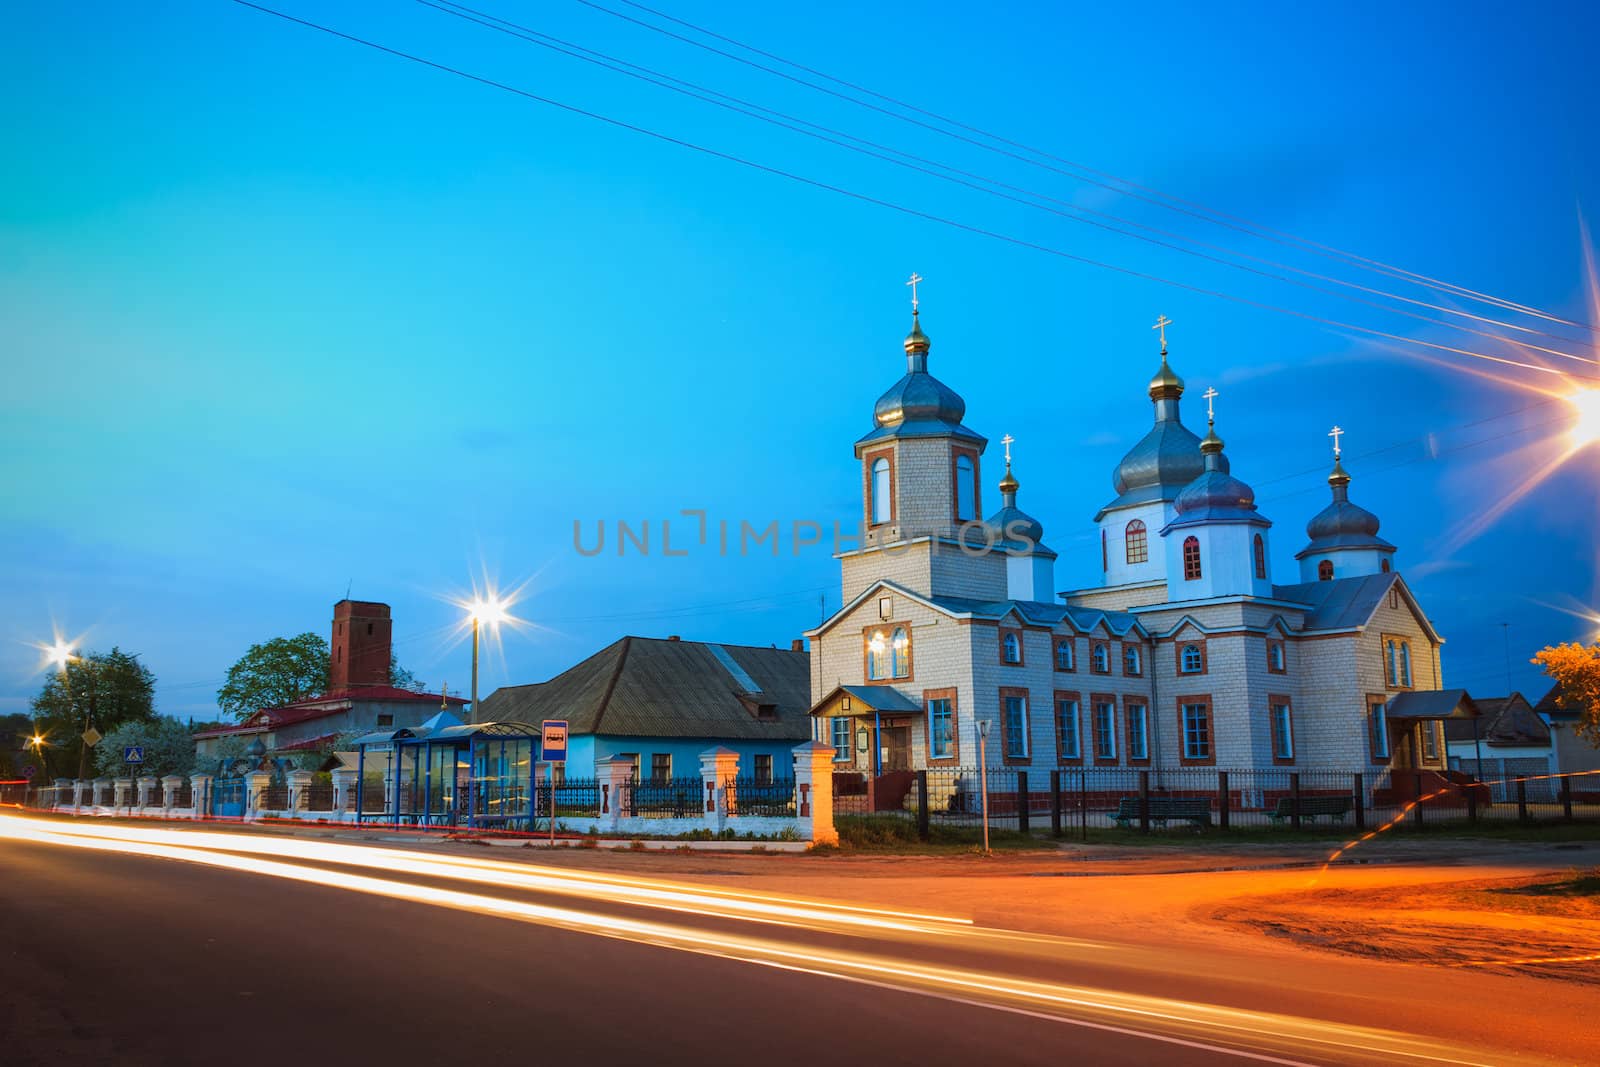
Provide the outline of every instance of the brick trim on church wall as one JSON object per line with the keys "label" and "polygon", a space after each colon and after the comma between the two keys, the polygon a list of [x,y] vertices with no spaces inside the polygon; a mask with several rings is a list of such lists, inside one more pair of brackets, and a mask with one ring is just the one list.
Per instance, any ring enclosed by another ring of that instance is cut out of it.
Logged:
{"label": "brick trim on church wall", "polygon": [[[1120,700],[1117,694],[1102,692],[1092,692],[1089,698],[1087,712],[1089,716],[1087,735],[1090,742],[1092,761],[1095,766],[1120,766],[1124,755],[1120,710]],[[1112,723],[1111,734],[1117,745],[1116,754],[1108,760],[1099,756],[1097,724],[1097,705],[1108,702],[1112,707]]]}
{"label": "brick trim on church wall", "polygon": [[[1215,766],[1219,742],[1217,719],[1212,695],[1208,693],[1198,694],[1180,694],[1175,699],[1175,715],[1177,730],[1177,752],[1181,766]],[[1184,708],[1185,704],[1204,704],[1207,710],[1206,714],[1208,734],[1208,756],[1201,758],[1190,758],[1186,753],[1184,722]]]}
{"label": "brick trim on church wall", "polygon": [[[1001,687],[998,691],[998,701],[997,705],[1001,737],[1000,753],[1004,764],[1008,766],[1027,767],[1032,763],[1034,752],[1031,738],[1033,715],[1033,709],[1030,690],[1023,687]],[[1012,757],[1007,754],[1010,740],[1006,713],[1006,700],[1010,697],[1021,697],[1024,701],[1025,720],[1023,727],[1027,755],[1023,757]]]}
{"label": "brick trim on church wall", "polygon": [[[1052,696],[1050,715],[1051,732],[1056,752],[1056,764],[1063,766],[1083,766],[1086,749],[1084,735],[1084,705],[1079,691],[1055,690]],[[1064,700],[1071,700],[1076,702],[1078,709],[1076,726],[1078,737],[1078,757],[1068,757],[1063,755],[1060,743],[1059,712],[1059,703]]]}
{"label": "brick trim on church wall", "polygon": [[[1296,736],[1294,702],[1291,696],[1285,693],[1268,693],[1267,698],[1267,706],[1269,725],[1269,740],[1273,764],[1281,766],[1295,765],[1299,753],[1299,748]],[[1291,755],[1287,758],[1279,757],[1278,752],[1278,731],[1277,720],[1273,710],[1275,704],[1283,704],[1289,708],[1289,738]]]}
{"label": "brick trim on church wall", "polygon": [[[982,497],[981,457],[977,450],[968,446],[952,445],[949,463],[950,484],[952,488],[951,499],[951,519],[957,523],[969,520],[979,520],[983,516]],[[963,454],[971,459],[973,466],[973,515],[965,518],[959,514],[959,482],[956,463]]]}
{"label": "brick trim on church wall", "polygon": [[[867,530],[871,530],[894,525],[898,520],[897,479],[895,451],[892,447],[866,452],[862,457],[864,518]],[[873,522],[874,500],[872,482],[872,469],[878,458],[886,458],[888,462],[890,514],[887,522]]]}
{"label": "brick trim on church wall", "polygon": [[[929,767],[948,767],[960,765],[960,712],[957,688],[928,689],[923,691],[924,729],[926,762]],[[932,750],[932,722],[929,704],[936,699],[946,699],[950,702],[951,712],[952,749],[950,757],[934,757]]]}

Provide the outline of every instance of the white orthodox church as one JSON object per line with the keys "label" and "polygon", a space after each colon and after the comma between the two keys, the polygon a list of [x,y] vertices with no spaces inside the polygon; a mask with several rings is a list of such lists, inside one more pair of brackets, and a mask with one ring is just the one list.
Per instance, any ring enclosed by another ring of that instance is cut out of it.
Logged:
{"label": "white orthodox church", "polygon": [[842,607],[809,636],[814,735],[835,748],[836,769],[868,773],[978,765],[981,723],[990,764],[1040,771],[1067,767],[1380,770],[1387,767],[1444,770],[1447,758],[1440,719],[1453,715],[1440,685],[1439,637],[1394,565],[1396,547],[1378,536],[1379,518],[1351,502],[1336,443],[1328,505],[1310,519],[1297,573],[1286,580],[1271,571],[1273,523],[1258,511],[1251,487],[1235,475],[1214,426],[1201,439],[1180,421],[1184,382],[1168,363],[1164,324],[1159,367],[1148,385],[1153,423],[1110,474],[1115,495],[1093,515],[1102,581],[1093,588],[1057,591],[1046,528],[1020,506],[1008,446],[998,508],[985,518],[983,465],[988,439],[967,425],[964,400],[929,372],[930,343],[914,313],[905,374],[877,399],[871,429],[856,442],[865,530],[859,549],[841,553]]}

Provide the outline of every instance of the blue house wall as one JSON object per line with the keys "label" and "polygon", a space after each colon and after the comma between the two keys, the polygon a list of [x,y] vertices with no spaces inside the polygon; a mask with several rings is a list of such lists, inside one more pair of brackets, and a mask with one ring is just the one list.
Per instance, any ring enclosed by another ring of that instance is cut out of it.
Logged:
{"label": "blue house wall", "polygon": [[641,776],[649,777],[652,754],[667,753],[672,755],[672,773],[674,777],[694,777],[700,774],[700,753],[719,746],[739,753],[739,772],[741,776],[753,774],[754,756],[759,753],[773,756],[773,776],[782,779],[792,776],[792,749],[803,742],[796,740],[765,741],[667,737],[633,737],[606,735],[572,735],[569,739],[568,761],[565,772],[568,778],[595,778],[597,761],[625,754],[638,754]]}

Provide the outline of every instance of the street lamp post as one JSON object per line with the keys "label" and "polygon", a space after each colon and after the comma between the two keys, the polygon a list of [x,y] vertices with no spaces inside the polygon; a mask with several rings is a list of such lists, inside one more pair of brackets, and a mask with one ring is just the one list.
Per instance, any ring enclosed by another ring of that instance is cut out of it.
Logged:
{"label": "street lamp post", "polygon": [[[54,646],[47,650],[50,661],[56,664],[61,674],[69,705],[69,715],[73,697],[69,667],[71,661],[76,660],[84,665],[89,674],[88,699],[85,715],[83,735],[86,735],[93,724],[94,718],[96,690],[93,661],[77,653],[58,638]],[[80,760],[77,780],[84,780],[87,767],[87,757],[90,745],[86,737],[80,735]]]}
{"label": "street lamp post", "polygon": [[473,722],[481,721],[479,715],[478,690],[480,635],[481,626],[486,624],[494,628],[509,618],[508,611],[509,603],[495,596],[473,600],[469,606],[472,637],[471,702],[471,717]]}
{"label": "street lamp post", "polygon": [[980,759],[980,787],[983,846],[985,855],[990,854],[989,831],[989,811],[986,764],[986,744],[990,729],[990,721],[981,719],[978,724]]}

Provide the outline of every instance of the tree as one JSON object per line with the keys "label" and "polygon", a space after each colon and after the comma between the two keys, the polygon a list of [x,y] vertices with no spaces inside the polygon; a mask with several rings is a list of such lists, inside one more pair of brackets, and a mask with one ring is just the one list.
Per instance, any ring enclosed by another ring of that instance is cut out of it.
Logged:
{"label": "tree", "polygon": [[323,693],[328,688],[330,650],[327,641],[318,634],[306,632],[291,638],[276,638],[252,646],[228,671],[225,682],[217,694],[219,707],[240,721],[260,708],[280,706]]}
{"label": "tree", "polygon": [[28,741],[34,734],[34,720],[25,714],[17,713],[0,717],[0,778],[16,778],[26,766],[37,765],[38,761],[28,746]]}
{"label": "tree", "polygon": [[[162,716],[149,720],[137,720],[126,722],[108,731],[95,750],[95,763],[100,776],[161,776],[188,773],[195,766],[195,744],[186,725],[175,718]],[[123,759],[125,749],[132,746],[141,747],[144,761],[141,765],[127,765]]]}
{"label": "tree", "polygon": [[43,733],[58,756],[52,758],[58,770],[66,774],[77,774],[83,744],[80,736],[88,724],[104,734],[127,721],[147,721],[155,717],[154,694],[155,677],[136,657],[115,647],[108,653],[94,653],[69,659],[63,669],[48,676],[40,692],[30,704]]}
{"label": "tree", "polygon": [[1600,643],[1587,646],[1577,643],[1565,643],[1543,648],[1531,661],[1543,667],[1545,673],[1555,680],[1560,690],[1560,701],[1563,706],[1580,714],[1575,733],[1600,749]]}
{"label": "tree", "polygon": [[[289,638],[276,638],[252,646],[229,670],[224,684],[217,694],[219,708],[239,721],[261,708],[280,706],[326,693],[330,683],[330,648],[327,640],[311,631]],[[391,652],[389,668],[389,684],[402,688],[411,688],[416,684],[412,674],[401,667]]]}

